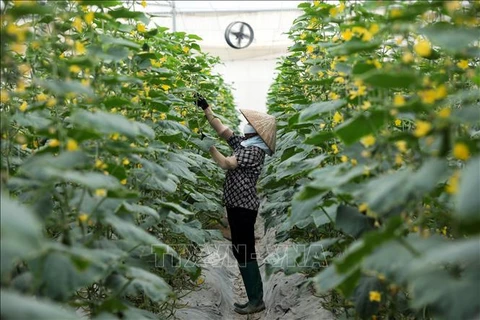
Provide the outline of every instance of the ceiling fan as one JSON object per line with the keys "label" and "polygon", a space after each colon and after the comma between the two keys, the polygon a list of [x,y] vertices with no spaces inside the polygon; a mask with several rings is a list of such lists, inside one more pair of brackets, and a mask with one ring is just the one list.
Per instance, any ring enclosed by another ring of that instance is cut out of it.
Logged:
{"label": "ceiling fan", "polygon": [[225,31],[225,39],[229,46],[236,49],[243,49],[249,46],[252,42],[254,37],[254,33],[252,27],[248,24],[244,22],[238,21],[234,21],[228,25]]}

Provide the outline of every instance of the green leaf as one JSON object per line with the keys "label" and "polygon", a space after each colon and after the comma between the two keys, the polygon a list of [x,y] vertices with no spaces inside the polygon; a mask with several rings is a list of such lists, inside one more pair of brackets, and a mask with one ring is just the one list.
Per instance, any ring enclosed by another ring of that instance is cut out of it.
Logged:
{"label": "green leaf", "polygon": [[420,198],[426,193],[431,191],[437,184],[445,179],[448,173],[446,161],[436,158],[432,158],[427,160],[417,172],[412,172],[411,168],[398,171],[371,179],[362,189],[357,192],[361,201],[367,202],[370,209],[379,215],[387,214],[395,207],[407,203],[407,201]]}
{"label": "green leaf", "polygon": [[461,172],[459,188],[458,194],[455,197],[455,215],[461,220],[465,222],[478,221],[480,220],[480,198],[479,194],[480,188],[480,157],[476,157],[469,160],[464,168]]}
{"label": "green leaf", "polygon": [[186,216],[193,215],[195,214],[192,212],[175,203],[170,202],[166,202],[158,200],[154,200],[156,201],[154,202],[162,207],[174,210]]}
{"label": "green leaf", "polygon": [[302,121],[308,120],[323,113],[335,110],[347,104],[347,101],[343,99],[338,99],[340,100],[334,100],[322,102],[313,103],[308,107],[304,109],[300,112],[300,116],[299,120]]}
{"label": "green leaf", "polygon": [[102,44],[111,44],[136,49],[140,49],[141,45],[129,40],[124,39],[119,37],[114,37],[107,35],[100,35],[99,38]]}
{"label": "green leaf", "polygon": [[119,0],[80,0],[80,3],[86,5],[96,6],[100,7],[104,7],[104,8],[116,6],[121,4],[121,1]]}
{"label": "green leaf", "polygon": [[127,221],[113,215],[111,215],[106,217],[106,222],[110,224],[115,230],[117,234],[126,239],[132,241],[132,248],[140,244],[145,245],[151,245],[162,244],[158,239],[141,228],[139,226],[135,225],[133,221]]}
{"label": "green leaf", "polygon": [[40,297],[30,297],[24,296],[10,290],[2,289],[0,296],[2,307],[0,313],[3,319],[36,319],[41,320],[62,319],[66,320],[73,319],[80,319],[76,314],[74,310],[64,305],[57,304]]}
{"label": "green leaf", "polygon": [[377,69],[364,73],[360,78],[367,84],[369,84],[378,88],[415,88],[418,84],[418,80],[422,78],[411,70],[392,70]]}
{"label": "green leaf", "polygon": [[437,318],[454,319],[473,319],[478,316],[480,305],[480,295],[478,289],[478,283],[480,283],[480,268],[465,270],[460,277],[450,274],[448,270],[444,269],[429,270],[411,282],[410,288],[412,296],[412,306],[414,309],[421,310],[426,307],[431,310],[432,316]]}
{"label": "green leaf", "polygon": [[373,224],[373,219],[366,216],[360,213],[357,208],[352,207],[343,205],[339,205],[337,211],[335,224],[338,229],[350,235],[354,238],[358,238],[360,236],[365,232],[370,231],[374,229]]}
{"label": "green leaf", "polygon": [[359,52],[371,52],[378,48],[381,44],[381,42],[375,41],[368,42],[364,42],[359,40],[352,40],[347,42],[346,42],[328,49],[327,50],[330,54],[338,56],[344,55],[348,55]]}
{"label": "green leaf", "polygon": [[15,264],[26,258],[35,256],[39,254],[44,243],[42,232],[42,226],[38,218],[27,208],[16,201],[10,199],[7,195],[2,192],[1,196],[1,274],[3,280],[7,277]]}
{"label": "green leaf", "polygon": [[381,111],[377,111],[370,113],[370,115],[361,114],[354,118],[349,119],[344,122],[337,127],[334,132],[346,145],[350,145],[360,140],[364,136],[371,134],[373,134],[382,127],[389,118],[387,114]]}
{"label": "green leaf", "polygon": [[123,116],[118,114],[112,114],[101,111],[94,112],[94,113],[81,109],[74,112],[71,117],[71,122],[79,127],[87,128],[105,134],[111,134],[118,133],[133,138],[140,136],[144,136],[151,139],[155,137],[154,131],[147,124],[129,120]]}
{"label": "green leaf", "polygon": [[41,288],[43,294],[57,301],[67,301],[74,292],[82,287],[87,286],[99,280],[105,276],[106,265],[103,269],[97,264],[92,264],[90,259],[81,259],[86,263],[79,269],[78,264],[79,260],[77,259],[77,265],[73,264],[75,260],[70,258],[67,252],[63,253],[57,252],[50,252],[42,263],[42,272],[36,275],[42,280]]}
{"label": "green leaf", "polygon": [[461,52],[467,48],[480,38],[480,28],[472,28],[456,26],[446,22],[440,22],[426,26],[419,31],[428,37],[428,38],[433,44],[441,47],[448,52]]}
{"label": "green leaf", "polygon": [[16,113],[16,114],[12,116],[11,120],[15,121],[16,122],[20,125],[26,127],[32,127],[32,128],[40,130],[48,128],[51,124],[52,121],[49,119],[47,115],[43,116],[41,113],[37,112],[31,112],[27,113]]}
{"label": "green leaf", "polygon": [[134,19],[132,20],[140,21],[146,24],[150,23],[150,19],[142,12],[134,11],[132,11],[124,7],[122,7],[117,9],[111,10],[108,11],[108,14],[116,19],[122,18],[127,19]]}
{"label": "green leaf", "polygon": [[129,267],[126,274],[127,278],[132,279],[132,281],[128,288],[128,290],[134,291],[139,294],[143,293],[155,302],[165,301],[171,293],[171,289],[167,283],[163,279],[156,275],[145,270],[139,268],[133,267]]}
{"label": "green leaf", "polygon": [[95,94],[92,87],[83,85],[80,81],[74,80],[45,80],[37,78],[34,78],[34,83],[41,87],[48,89],[51,93],[57,96],[64,96],[72,93],[76,95],[83,95],[90,98],[94,98]]}
{"label": "green leaf", "polygon": [[381,230],[370,232],[366,234],[359,240],[352,244],[346,252],[340,258],[335,261],[336,269],[339,273],[347,273],[356,268],[361,264],[362,260],[369,255],[378,247],[394,238],[398,237],[397,231],[401,229],[403,222],[401,217],[396,216],[389,219],[385,227]]}
{"label": "green leaf", "polygon": [[172,232],[179,234],[183,234],[190,240],[198,244],[204,244],[206,239],[206,235],[204,230],[202,230],[202,224],[197,220],[193,220],[187,223],[183,223],[175,222],[168,220],[169,227],[170,227]]}
{"label": "green leaf", "polygon": [[379,308],[379,303],[374,301],[370,301],[370,291],[376,291],[382,293],[383,286],[380,281],[377,277],[369,276],[362,276],[359,281],[358,286],[355,288],[353,298],[355,306],[355,309],[359,316],[364,319],[371,318],[371,316],[377,313]]}
{"label": "green leaf", "polygon": [[322,131],[317,133],[307,136],[304,142],[305,144],[318,146],[327,141],[333,138],[334,138],[334,136],[333,132],[329,131]]}
{"label": "green leaf", "polygon": [[159,215],[157,211],[156,211],[152,208],[147,206],[136,204],[132,204],[125,202],[121,205],[125,208],[126,211],[133,213],[138,213],[150,216],[156,218],[157,220],[159,219]]}

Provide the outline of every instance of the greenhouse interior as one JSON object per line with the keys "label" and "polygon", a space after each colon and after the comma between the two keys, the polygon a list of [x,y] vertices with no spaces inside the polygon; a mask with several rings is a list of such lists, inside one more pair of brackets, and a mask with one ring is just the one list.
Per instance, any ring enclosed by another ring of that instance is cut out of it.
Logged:
{"label": "greenhouse interior", "polygon": [[260,319],[317,320],[322,319],[479,320],[480,312],[480,1],[453,1],[401,0],[273,1],[48,0],[1,0],[1,89],[0,96],[1,128],[1,261],[0,316],[2,320],[49,319],[135,320],[140,319]]}

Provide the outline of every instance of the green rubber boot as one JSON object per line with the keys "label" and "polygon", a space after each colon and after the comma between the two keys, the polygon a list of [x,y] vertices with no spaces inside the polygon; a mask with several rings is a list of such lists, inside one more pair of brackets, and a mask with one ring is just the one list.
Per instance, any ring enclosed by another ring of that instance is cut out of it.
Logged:
{"label": "green rubber boot", "polygon": [[245,287],[248,298],[248,302],[244,304],[234,303],[235,308],[234,311],[240,314],[249,314],[259,312],[265,309],[265,306],[263,300],[263,286],[260,272],[257,261],[253,259],[253,261],[248,262],[243,266],[239,266],[239,267]]}

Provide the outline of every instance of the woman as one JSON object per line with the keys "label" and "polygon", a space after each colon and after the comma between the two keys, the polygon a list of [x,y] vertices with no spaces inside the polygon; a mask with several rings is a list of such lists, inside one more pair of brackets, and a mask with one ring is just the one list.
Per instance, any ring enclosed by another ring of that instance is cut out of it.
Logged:
{"label": "woman", "polygon": [[227,170],[223,198],[231,231],[232,251],[238,263],[249,301],[243,304],[234,303],[235,311],[241,314],[249,314],[259,312],[265,309],[263,298],[263,285],[256,257],[254,227],[258,211],[259,201],[256,191],[256,184],[264,164],[265,154],[272,155],[275,149],[276,130],[275,117],[255,111],[242,109],[240,110],[249,123],[244,128],[244,137],[236,135],[218,119],[214,115],[206,100],[202,96],[197,96],[196,104],[204,110],[207,120],[221,138],[225,139],[233,150],[233,154],[228,157],[223,156],[214,146],[210,147],[210,152],[215,162],[223,169]]}

